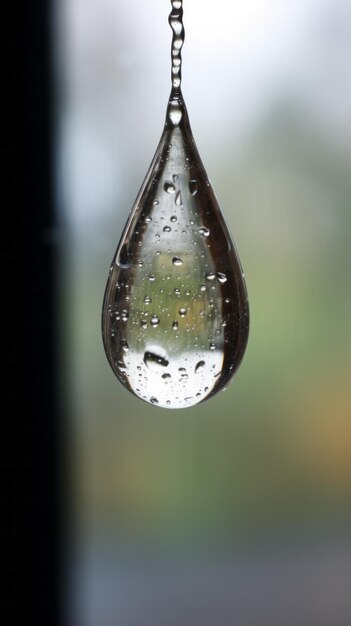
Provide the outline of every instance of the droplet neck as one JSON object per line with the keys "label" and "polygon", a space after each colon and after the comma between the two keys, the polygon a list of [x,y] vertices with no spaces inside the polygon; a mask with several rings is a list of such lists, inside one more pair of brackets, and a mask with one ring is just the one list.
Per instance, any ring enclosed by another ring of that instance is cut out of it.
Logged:
{"label": "droplet neck", "polygon": [[181,98],[181,75],[182,63],[181,50],[184,43],[185,33],[183,23],[183,4],[182,0],[171,0],[172,8],[169,18],[169,23],[173,32],[171,51],[171,76],[172,84],[171,99],[175,100]]}
{"label": "droplet neck", "polygon": [[185,103],[180,88],[176,94],[172,89],[169,100],[167,108],[166,117],[166,127],[177,127],[182,126],[183,128],[188,127],[190,128],[188,115]]}

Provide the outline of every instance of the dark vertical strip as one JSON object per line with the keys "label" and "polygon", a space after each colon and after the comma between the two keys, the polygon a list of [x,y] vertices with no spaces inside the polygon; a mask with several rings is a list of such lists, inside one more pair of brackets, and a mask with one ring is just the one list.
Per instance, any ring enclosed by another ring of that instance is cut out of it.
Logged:
{"label": "dark vertical strip", "polygon": [[3,552],[0,556],[1,568],[1,608],[5,614],[0,623],[10,625],[25,622],[48,626],[59,624],[58,536],[58,427],[55,394],[55,379],[54,305],[56,288],[53,237],[55,222],[53,206],[52,157],[50,8],[49,0],[21,0],[18,4],[5,0],[0,8],[2,61],[6,71],[2,75],[2,99],[6,106],[6,113],[1,113],[1,123],[3,127],[1,147],[2,166],[1,186],[3,227],[0,247],[4,295],[2,339],[8,350],[1,352],[1,372],[2,420],[10,431],[2,438],[0,456],[2,480],[0,490],[1,508],[0,517],[5,523],[1,536]]}

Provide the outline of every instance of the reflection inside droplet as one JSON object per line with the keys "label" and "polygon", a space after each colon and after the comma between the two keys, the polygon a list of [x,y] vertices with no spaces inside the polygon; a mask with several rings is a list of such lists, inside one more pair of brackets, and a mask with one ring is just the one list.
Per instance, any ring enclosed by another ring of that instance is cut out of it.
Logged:
{"label": "reflection inside droplet", "polygon": [[162,355],[154,352],[154,351],[149,350],[145,352],[143,360],[148,369],[154,372],[163,372],[165,368],[169,365],[169,361],[166,359],[166,355],[164,350]]}

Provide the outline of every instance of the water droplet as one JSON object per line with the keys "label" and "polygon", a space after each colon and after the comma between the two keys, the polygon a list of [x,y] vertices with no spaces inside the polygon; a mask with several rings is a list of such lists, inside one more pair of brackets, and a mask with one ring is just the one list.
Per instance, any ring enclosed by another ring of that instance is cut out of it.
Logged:
{"label": "water droplet", "polygon": [[210,230],[208,228],[204,227],[200,227],[198,231],[200,235],[205,236],[203,237],[208,237],[210,234]]}
{"label": "water droplet", "polygon": [[[116,376],[127,389],[146,402],[165,408],[186,408],[211,397],[228,385],[243,357],[248,339],[249,315],[246,288],[239,259],[195,145],[181,89],[182,49],[184,37],[182,0],[172,0],[172,9],[169,21],[173,32],[171,55],[172,88],[167,108],[165,126],[154,158],[119,244],[108,278],[103,309],[103,339],[107,357]],[[230,284],[230,297],[223,297],[224,283]]]}
{"label": "water droplet", "polygon": [[203,371],[203,370],[205,366],[205,361],[202,360],[197,363],[195,369],[195,373],[199,373],[199,372]]}
{"label": "water droplet", "polygon": [[192,196],[194,196],[197,194],[198,190],[198,185],[197,180],[190,180],[189,183],[189,190]]}
{"label": "water droplet", "polygon": [[175,187],[172,183],[168,182],[167,181],[164,185],[164,189],[167,193],[171,194],[175,193]]}
{"label": "water droplet", "polygon": [[176,195],[175,200],[175,204],[178,206],[182,206],[182,198],[180,190]]}
{"label": "water droplet", "polygon": [[220,284],[225,284],[223,283],[227,282],[227,277],[224,273],[220,272],[217,272],[216,277],[217,275],[217,279]]}
{"label": "water droplet", "polygon": [[126,370],[126,366],[122,360],[117,360],[115,364],[116,364],[117,368],[122,371]]}
{"label": "water droplet", "polygon": [[155,327],[159,325],[160,321],[159,317],[157,315],[153,315],[151,318],[150,322],[153,327]]}

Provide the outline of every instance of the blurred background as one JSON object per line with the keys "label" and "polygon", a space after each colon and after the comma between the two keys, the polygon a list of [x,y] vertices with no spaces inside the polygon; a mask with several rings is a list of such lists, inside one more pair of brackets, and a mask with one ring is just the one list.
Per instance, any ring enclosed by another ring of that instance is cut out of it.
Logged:
{"label": "blurred background", "polygon": [[184,411],[166,411],[143,404],[118,384],[104,356],[100,327],[101,307],[109,266],[123,227],[160,138],[170,86],[170,3],[165,0],[118,2],[111,0],[56,0],[52,14],[55,60],[56,203],[64,240],[60,262],[60,310],[65,432],[65,494],[68,516],[64,571],[66,626],[214,626],[347,626],[351,621],[351,288],[350,284],[351,176],[351,5],[348,0],[277,0],[236,2],[201,0],[184,1],[183,91],[197,145],[237,245],[246,276],[251,310],[251,334],[244,362],[229,388],[208,402]]}

